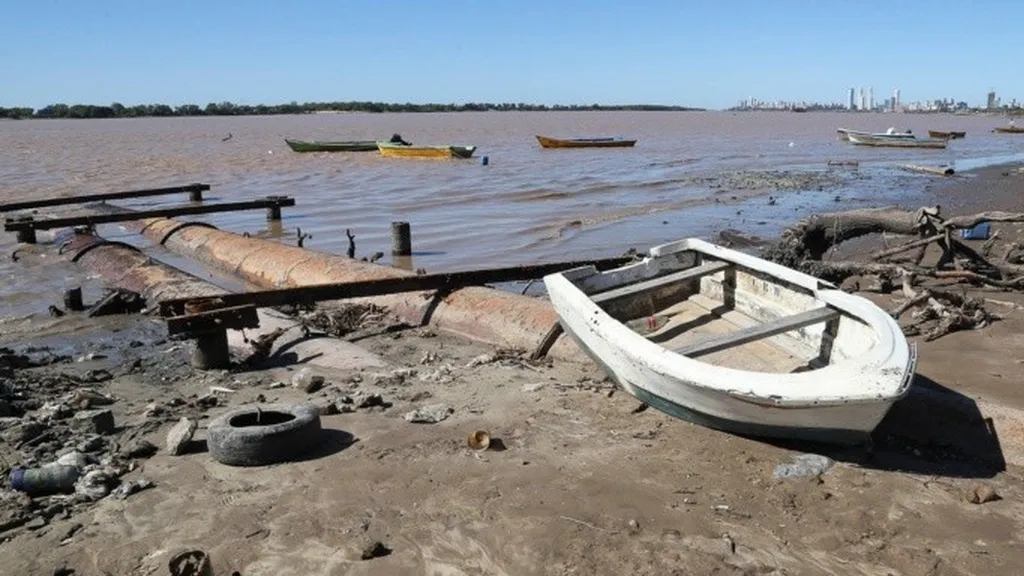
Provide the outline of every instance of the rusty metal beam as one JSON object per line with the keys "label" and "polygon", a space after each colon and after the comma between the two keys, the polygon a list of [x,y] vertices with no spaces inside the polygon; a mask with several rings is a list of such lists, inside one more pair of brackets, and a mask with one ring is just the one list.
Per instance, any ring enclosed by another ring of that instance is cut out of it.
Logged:
{"label": "rusty metal beam", "polygon": [[242,305],[233,307],[217,309],[215,314],[208,312],[201,312],[170,317],[167,318],[168,334],[172,336],[180,335],[189,336],[220,330],[229,329],[241,330],[247,328],[259,328],[259,319],[256,307],[251,305]]}
{"label": "rusty metal beam", "polygon": [[[223,295],[218,298],[220,306],[227,307],[250,305],[261,307],[269,307],[401,293],[433,290],[448,291],[470,286],[536,279],[545,275],[579,267],[592,265],[602,270],[619,267],[634,260],[631,256],[595,260],[562,262],[422,275],[387,278],[348,282],[312,285],[299,287]],[[159,305],[159,315],[166,317],[182,315],[191,298],[181,298],[161,301]]]}
{"label": "rusty metal beam", "polygon": [[282,207],[295,206],[295,199],[284,196],[250,201],[180,207],[127,212],[114,214],[100,214],[40,220],[28,219],[5,219],[4,231],[13,231],[32,230],[94,225],[99,224],[151,218],[165,218],[186,215],[194,215],[233,211],[260,209],[278,210]]}
{"label": "rusty metal beam", "polygon": [[210,184],[193,183],[189,185],[170,187],[84,195],[69,197],[52,198],[0,204],[0,212],[10,212],[20,210],[112,200],[126,199],[183,193],[189,193],[192,198],[201,198],[201,192],[211,190]]}

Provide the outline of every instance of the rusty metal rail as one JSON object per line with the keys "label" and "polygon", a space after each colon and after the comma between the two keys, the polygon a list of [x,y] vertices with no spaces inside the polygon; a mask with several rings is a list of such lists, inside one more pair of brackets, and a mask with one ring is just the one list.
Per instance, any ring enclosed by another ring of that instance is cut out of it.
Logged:
{"label": "rusty metal rail", "polygon": [[[206,301],[207,306],[214,303],[216,309],[190,316],[187,322],[201,322],[197,317],[222,317],[222,322],[230,324],[244,306],[267,307],[390,294],[431,290],[449,291],[467,287],[538,279],[544,276],[588,265],[594,265],[599,271],[617,268],[634,260],[633,255],[620,257],[512,266],[505,268],[478,270],[327,284],[219,295],[214,302]],[[190,303],[200,303],[203,298],[175,298],[160,301],[160,316],[165,318],[182,317]]]}
{"label": "rusty metal rail", "polygon": [[202,201],[202,192],[211,190],[210,184],[194,183],[188,185],[171,187],[82,195],[70,197],[51,198],[0,204],[0,212],[9,212],[30,209],[113,200],[127,199],[184,193],[189,193],[191,201]]}
{"label": "rusty metal rail", "polygon": [[3,230],[10,232],[93,225],[106,223],[153,218],[168,218],[176,216],[205,214],[222,212],[261,209],[268,209],[268,219],[275,220],[280,219],[280,208],[295,206],[295,199],[285,196],[275,196],[264,199],[248,201],[146,210],[112,214],[100,214],[37,220],[23,217],[18,219],[6,218]]}

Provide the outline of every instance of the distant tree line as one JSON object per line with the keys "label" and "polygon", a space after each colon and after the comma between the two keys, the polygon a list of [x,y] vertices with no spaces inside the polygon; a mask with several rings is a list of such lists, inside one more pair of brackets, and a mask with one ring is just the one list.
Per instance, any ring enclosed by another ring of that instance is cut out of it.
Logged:
{"label": "distant tree line", "polygon": [[324,112],[361,112],[374,113],[397,112],[447,112],[492,111],[689,111],[702,109],[679,106],[639,104],[635,105],[552,105],[517,103],[479,103],[447,104],[431,103],[425,104],[372,102],[366,101],[293,103],[270,105],[247,105],[228,102],[210,103],[203,107],[193,104],[186,104],[173,107],[165,104],[147,104],[128,106],[116,102],[109,105],[53,104],[37,110],[25,107],[0,108],[0,118],[20,119],[31,118],[114,118],[137,117],[207,116],[273,115]]}

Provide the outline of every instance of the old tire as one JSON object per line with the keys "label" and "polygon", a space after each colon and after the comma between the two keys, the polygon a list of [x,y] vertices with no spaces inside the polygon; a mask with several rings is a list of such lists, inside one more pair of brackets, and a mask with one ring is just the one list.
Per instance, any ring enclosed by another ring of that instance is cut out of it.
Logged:
{"label": "old tire", "polygon": [[320,416],[316,408],[310,405],[267,404],[245,407],[230,411],[212,421],[207,428],[207,441],[208,449],[213,458],[223,464],[234,466],[258,466],[284,462],[306,454],[322,441]]}

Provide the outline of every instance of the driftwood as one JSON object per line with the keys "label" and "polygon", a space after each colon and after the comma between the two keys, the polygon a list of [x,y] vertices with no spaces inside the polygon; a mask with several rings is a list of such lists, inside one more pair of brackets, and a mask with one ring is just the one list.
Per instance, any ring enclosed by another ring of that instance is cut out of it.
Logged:
{"label": "driftwood", "polygon": [[[885,293],[891,292],[900,283],[905,300],[890,312],[897,320],[913,309],[913,320],[903,328],[907,335],[923,335],[925,340],[933,340],[954,331],[985,327],[995,318],[984,309],[984,299],[971,298],[934,286],[915,288],[919,280],[946,285],[962,282],[997,290],[1024,290],[1024,255],[1017,244],[1009,245],[1000,259],[991,258],[999,233],[993,233],[979,252],[959,239],[957,230],[972,228],[983,222],[1024,222],[1024,213],[988,212],[946,219],[941,216],[939,205],[911,211],[891,207],[822,214],[809,217],[786,230],[779,241],[762,249],[763,257],[837,284],[853,277],[870,278],[874,281],[862,286],[860,282],[851,283],[853,291],[865,289]],[[844,241],[878,233],[917,237],[904,243],[872,252],[868,262],[842,261],[824,261],[823,257]],[[933,244],[941,250],[935,264],[923,265],[926,252]]]}

